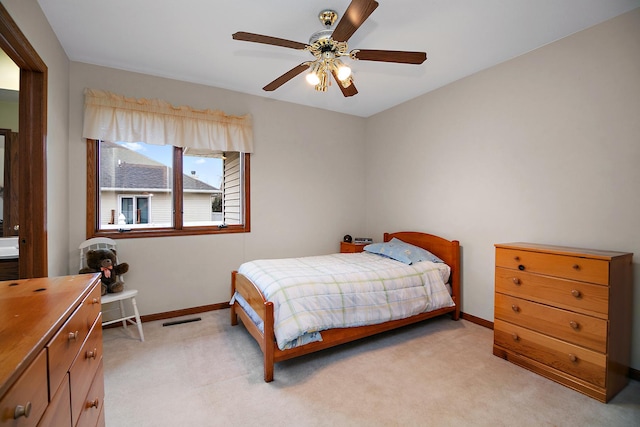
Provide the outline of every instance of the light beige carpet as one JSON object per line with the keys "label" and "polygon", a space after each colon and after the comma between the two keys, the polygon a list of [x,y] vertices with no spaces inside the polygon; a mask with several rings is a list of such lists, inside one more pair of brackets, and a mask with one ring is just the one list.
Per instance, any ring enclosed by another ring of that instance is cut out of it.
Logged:
{"label": "light beige carpet", "polygon": [[493,331],[463,320],[456,322],[444,317],[297,359],[276,364],[274,383],[263,383],[262,353],[242,325],[230,327],[228,309],[184,317],[201,317],[202,321],[164,327],[161,321],[144,323],[145,343],[136,340],[135,328],[129,328],[129,334],[121,328],[104,330],[105,402],[107,427],[180,426],[640,426],[640,382],[634,381],[608,404],[604,404],[512,364],[492,355]]}

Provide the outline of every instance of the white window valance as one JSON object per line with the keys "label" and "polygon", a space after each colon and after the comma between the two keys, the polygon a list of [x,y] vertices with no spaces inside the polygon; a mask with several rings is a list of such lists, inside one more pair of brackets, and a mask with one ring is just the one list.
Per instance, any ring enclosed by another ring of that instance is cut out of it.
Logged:
{"label": "white window valance", "polygon": [[142,142],[150,144],[184,147],[195,153],[235,151],[246,153],[253,153],[253,130],[250,116],[229,116],[220,111],[206,110],[197,110],[187,106],[174,106],[163,100],[129,98],[105,91],[93,89],[85,89],[85,100],[83,134],[84,138],[116,142]]}

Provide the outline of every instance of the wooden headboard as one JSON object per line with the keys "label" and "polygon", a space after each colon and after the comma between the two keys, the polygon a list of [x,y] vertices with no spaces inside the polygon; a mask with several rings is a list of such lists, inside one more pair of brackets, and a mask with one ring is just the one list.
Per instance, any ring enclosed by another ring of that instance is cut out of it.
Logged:
{"label": "wooden headboard", "polygon": [[460,246],[459,241],[455,240],[450,241],[434,235],[418,232],[398,232],[394,233],[384,233],[384,242],[388,242],[395,237],[405,242],[425,249],[442,259],[451,269],[450,282],[452,289],[452,295],[456,304],[458,313],[461,307],[460,270],[461,265],[460,260]]}

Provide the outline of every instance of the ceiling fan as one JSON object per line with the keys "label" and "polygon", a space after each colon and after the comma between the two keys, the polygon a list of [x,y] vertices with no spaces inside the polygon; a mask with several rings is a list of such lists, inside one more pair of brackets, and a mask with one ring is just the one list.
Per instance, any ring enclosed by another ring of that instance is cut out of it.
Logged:
{"label": "ceiling fan", "polygon": [[304,62],[288,71],[265,86],[262,90],[273,91],[308,69],[307,81],[314,86],[317,91],[325,92],[331,83],[330,74],[334,79],[345,97],[353,96],[358,93],[353,82],[351,70],[340,58],[347,57],[353,60],[360,60],[412,64],[422,64],[426,59],[426,52],[356,49],[349,51],[347,41],[379,5],[377,1],[371,0],[352,0],[342,17],[333,30],[331,28],[337,19],[339,14],[332,10],[323,10],[318,16],[325,29],[316,32],[310,37],[309,44],[247,32],[235,32],[232,39],[278,46],[311,52],[316,59]]}

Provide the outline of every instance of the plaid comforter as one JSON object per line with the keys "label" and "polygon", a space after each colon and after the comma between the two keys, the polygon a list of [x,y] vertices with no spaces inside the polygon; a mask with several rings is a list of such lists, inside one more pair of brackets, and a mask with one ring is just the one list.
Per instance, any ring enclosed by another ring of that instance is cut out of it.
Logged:
{"label": "plaid comforter", "polygon": [[403,318],[444,307],[450,307],[454,304],[444,283],[448,280],[450,270],[448,265],[426,261],[409,265],[378,255],[363,252],[352,254],[336,254],[299,258],[260,260],[243,263],[238,271],[257,285],[267,299],[274,303],[274,326],[277,345],[282,350],[313,341],[321,340],[320,331],[325,329],[369,325]]}

